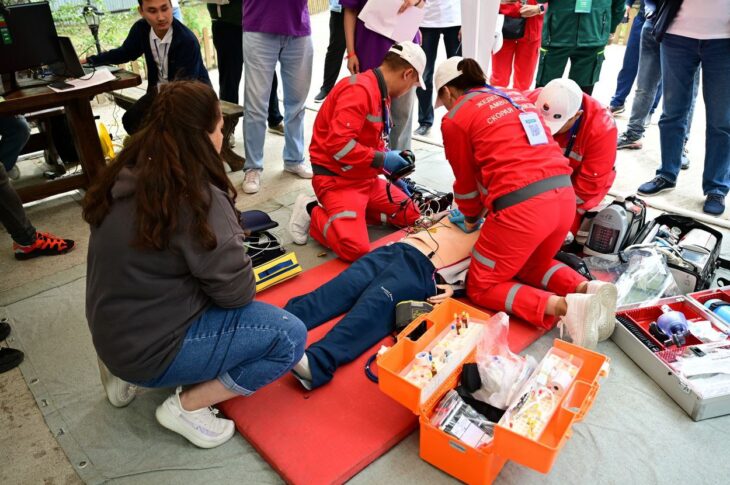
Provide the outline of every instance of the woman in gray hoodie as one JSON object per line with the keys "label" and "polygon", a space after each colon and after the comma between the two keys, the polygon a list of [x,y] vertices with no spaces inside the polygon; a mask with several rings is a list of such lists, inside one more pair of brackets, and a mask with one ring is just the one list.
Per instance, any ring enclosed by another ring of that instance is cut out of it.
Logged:
{"label": "woman in gray hoodie", "polygon": [[91,226],[88,255],[86,314],[98,357],[102,380],[110,402],[117,407],[126,406],[134,397],[136,387],[177,387],[177,391],[158,407],[155,415],[161,425],[180,434],[199,447],[210,448],[226,442],[234,433],[233,421],[217,417],[211,406],[238,395],[248,395],[289,371],[302,356],[307,330],[298,318],[276,307],[254,301],[255,281],[250,258],[245,253],[244,232],[234,205],[236,192],[226,175],[220,155],[223,123],[217,98],[212,88],[200,82],[180,81],[167,84],[157,94],[143,128],[132,136],[117,158],[89,189],[84,201],[84,218]]}

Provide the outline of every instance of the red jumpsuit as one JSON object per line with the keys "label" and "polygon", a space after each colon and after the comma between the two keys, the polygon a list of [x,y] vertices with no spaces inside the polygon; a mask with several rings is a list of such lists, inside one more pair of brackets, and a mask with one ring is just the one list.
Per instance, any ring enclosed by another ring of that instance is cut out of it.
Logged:
{"label": "red jumpsuit", "polygon": [[[558,146],[548,134],[549,144],[530,146],[519,117],[520,111],[503,98],[492,93],[470,92],[461,97],[442,120],[442,131],[446,155],[455,174],[454,193],[460,209],[465,216],[474,217],[488,210],[478,241],[473,249],[467,282],[467,295],[476,303],[495,310],[504,310],[538,326],[549,328],[553,323],[553,318],[544,316],[548,299],[553,294],[564,295],[574,292],[584,278],[567,266],[552,259],[561,246],[575,215],[575,196],[568,177],[571,171]],[[535,107],[518,91],[506,90],[507,94],[527,112],[536,112]],[[508,197],[518,201],[505,208],[499,208]],[[560,181],[547,189],[552,181]]]}
{"label": "red jumpsuit", "polygon": [[[554,137],[568,160],[573,171],[571,178],[576,196],[577,211],[571,231],[574,235],[580,226],[584,213],[600,204],[609,191],[616,177],[615,166],[616,156],[617,128],[613,117],[606,108],[594,98],[584,93],[582,104],[583,114],[574,133],[575,139],[570,150],[566,150],[573,135],[569,132]],[[536,102],[541,89],[536,89],[526,95],[532,102]]]}
{"label": "red jumpsuit", "polygon": [[[490,83],[495,86],[509,86],[514,64],[514,76],[512,85],[515,89],[523,91],[529,89],[533,83],[539,57],[543,22],[544,15],[540,14],[526,19],[525,34],[521,39],[503,39],[503,46],[498,52],[492,55],[492,71]],[[510,4],[500,4],[499,13],[509,17],[520,17],[521,2]],[[537,0],[527,0],[526,5],[537,5]]]}
{"label": "red jumpsuit", "polygon": [[347,261],[353,261],[369,251],[370,245],[366,224],[390,223],[399,226],[412,225],[420,215],[416,207],[400,189],[393,185],[390,189],[394,203],[389,202],[386,191],[386,181],[380,177],[386,148],[383,136],[384,122],[383,105],[377,80],[372,70],[340,81],[328,95],[315,120],[310,148],[310,157],[314,173],[313,187],[321,207],[315,207],[311,215],[310,235],[323,245],[331,248],[341,258]]}

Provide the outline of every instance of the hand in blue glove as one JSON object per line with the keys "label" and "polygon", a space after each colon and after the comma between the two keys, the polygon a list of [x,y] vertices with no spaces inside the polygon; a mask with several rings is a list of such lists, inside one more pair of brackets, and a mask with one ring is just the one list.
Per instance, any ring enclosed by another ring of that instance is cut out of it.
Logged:
{"label": "hand in blue glove", "polygon": [[477,231],[481,226],[484,221],[483,217],[476,223],[472,225],[467,223],[465,217],[459,209],[454,209],[450,211],[449,217],[449,221],[461,229],[464,233],[471,233]]}
{"label": "hand in blue glove", "polygon": [[404,192],[408,197],[412,197],[412,193],[409,188],[407,183],[403,180],[402,179],[398,179],[392,182],[392,183]]}
{"label": "hand in blue glove", "polygon": [[400,152],[395,150],[388,150],[385,154],[383,169],[387,174],[391,174],[408,166],[410,163],[400,155]]}

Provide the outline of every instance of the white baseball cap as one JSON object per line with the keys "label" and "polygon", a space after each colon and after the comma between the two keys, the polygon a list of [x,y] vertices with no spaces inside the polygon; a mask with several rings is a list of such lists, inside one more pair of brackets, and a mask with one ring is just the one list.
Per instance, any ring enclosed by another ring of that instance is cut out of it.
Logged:
{"label": "white baseball cap", "polygon": [[426,90],[425,83],[423,79],[423,75],[426,64],[426,55],[422,48],[418,45],[410,41],[404,41],[393,45],[388,52],[392,52],[398,55],[410,64],[418,73],[420,88]]}
{"label": "white baseball cap", "polygon": [[441,63],[436,70],[434,78],[436,97],[435,108],[438,108],[443,105],[438,95],[441,88],[451,81],[458,77],[463,73],[458,68],[459,63],[464,59],[458,56],[454,56],[449,58]]}
{"label": "white baseball cap", "polygon": [[566,78],[559,78],[551,81],[543,88],[539,94],[535,105],[542,115],[546,124],[553,134],[557,133],[565,124],[572,117],[578,112],[582,104],[583,92],[574,80]]}

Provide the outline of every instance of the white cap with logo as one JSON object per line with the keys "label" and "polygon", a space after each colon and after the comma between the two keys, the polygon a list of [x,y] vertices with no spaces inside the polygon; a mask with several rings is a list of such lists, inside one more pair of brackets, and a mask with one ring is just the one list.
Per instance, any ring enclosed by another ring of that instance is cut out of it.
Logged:
{"label": "white cap with logo", "polygon": [[438,94],[441,88],[451,81],[459,77],[463,73],[458,68],[459,63],[464,59],[458,56],[454,56],[449,58],[441,63],[436,70],[434,77],[434,81],[436,96],[435,109],[443,105],[439,98]]}
{"label": "white cap with logo", "polygon": [[583,93],[577,83],[570,79],[566,78],[559,78],[551,81],[543,88],[538,96],[535,106],[542,115],[545,122],[554,136],[565,124],[570,119],[580,110],[582,103]]}
{"label": "white cap with logo", "polygon": [[420,88],[426,90],[425,83],[423,79],[423,75],[426,64],[426,55],[422,48],[418,45],[410,41],[404,41],[393,45],[388,52],[392,52],[398,55],[410,64],[418,73]]}

